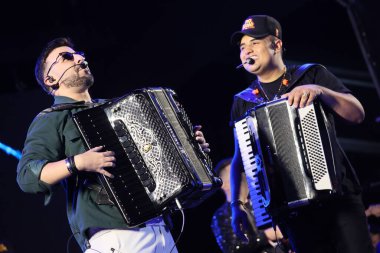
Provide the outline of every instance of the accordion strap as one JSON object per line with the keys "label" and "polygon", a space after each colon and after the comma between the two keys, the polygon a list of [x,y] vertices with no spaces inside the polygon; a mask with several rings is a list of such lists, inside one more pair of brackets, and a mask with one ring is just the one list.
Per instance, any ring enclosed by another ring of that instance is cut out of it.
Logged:
{"label": "accordion strap", "polygon": [[293,73],[291,82],[287,89],[288,91],[290,87],[291,87],[302,78],[307,71],[313,67],[319,66],[325,68],[323,65],[315,63],[306,63],[297,68],[294,73]]}
{"label": "accordion strap", "polygon": [[[315,63],[307,63],[300,66],[296,69],[292,75],[291,82],[288,86],[286,90],[288,90],[297,82],[302,78],[307,71],[313,67],[319,66],[325,68],[323,65]],[[252,95],[253,89],[251,86],[246,89],[235,95],[235,96],[240,98],[248,102],[259,104],[263,102],[259,97],[255,96]]]}
{"label": "accordion strap", "polygon": [[45,109],[38,114],[37,117],[42,116],[48,113],[56,111],[70,110],[76,108],[91,108],[102,104],[104,103],[64,103],[60,104],[55,104],[50,107]]}

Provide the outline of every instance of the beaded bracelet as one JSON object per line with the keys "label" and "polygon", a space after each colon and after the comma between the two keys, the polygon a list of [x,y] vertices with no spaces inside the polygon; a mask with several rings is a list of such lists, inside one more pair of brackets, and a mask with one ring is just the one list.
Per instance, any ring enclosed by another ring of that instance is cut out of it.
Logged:
{"label": "beaded bracelet", "polygon": [[233,200],[235,201],[231,201],[230,205],[231,207],[236,206],[243,205],[241,206],[245,207],[244,202],[240,200]]}
{"label": "beaded bracelet", "polygon": [[76,174],[79,172],[75,164],[74,157],[75,156],[70,156],[66,158],[65,161],[66,166],[71,175]]}

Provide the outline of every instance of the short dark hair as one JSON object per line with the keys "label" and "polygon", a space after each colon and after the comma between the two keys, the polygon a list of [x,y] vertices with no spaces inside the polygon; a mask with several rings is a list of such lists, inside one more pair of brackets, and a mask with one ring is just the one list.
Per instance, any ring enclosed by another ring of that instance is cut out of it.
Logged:
{"label": "short dark hair", "polygon": [[52,89],[51,87],[45,84],[44,79],[44,74],[46,59],[51,52],[56,48],[60,47],[65,46],[72,48],[74,48],[74,44],[70,38],[68,37],[60,37],[62,38],[57,38],[49,42],[45,48],[42,51],[40,55],[37,60],[35,67],[35,76],[38,83],[46,92],[50,94]]}
{"label": "short dark hair", "polygon": [[222,172],[227,166],[231,164],[232,160],[232,158],[226,158],[218,162],[214,169],[215,172],[217,176],[220,176]]}

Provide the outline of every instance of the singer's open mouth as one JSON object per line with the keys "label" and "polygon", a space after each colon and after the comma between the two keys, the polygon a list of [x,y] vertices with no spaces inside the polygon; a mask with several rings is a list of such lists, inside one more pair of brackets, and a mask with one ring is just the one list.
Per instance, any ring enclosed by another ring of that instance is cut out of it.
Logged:
{"label": "singer's open mouth", "polygon": [[83,70],[84,71],[87,73],[88,72],[90,72],[88,67],[84,68],[83,68],[79,65],[80,66],[76,66],[75,69],[75,70],[77,73]]}

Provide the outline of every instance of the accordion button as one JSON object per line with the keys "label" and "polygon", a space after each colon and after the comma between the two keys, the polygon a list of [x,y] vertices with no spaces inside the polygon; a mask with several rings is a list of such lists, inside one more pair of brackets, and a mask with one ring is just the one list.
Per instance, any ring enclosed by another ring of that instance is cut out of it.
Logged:
{"label": "accordion button", "polygon": [[117,131],[123,128],[123,124],[120,120],[116,120],[112,123],[114,123],[114,127],[115,131]]}
{"label": "accordion button", "polygon": [[132,164],[137,164],[140,160],[138,156],[135,156],[130,158]]}
{"label": "accordion button", "polygon": [[135,169],[137,170],[141,170],[142,169],[146,170],[143,163],[141,162],[135,164]]}
{"label": "accordion button", "polygon": [[122,141],[122,146],[124,147],[126,152],[129,153],[133,151],[135,149],[131,146],[130,146],[128,141],[124,141],[123,143]]}
{"label": "accordion button", "polygon": [[155,190],[156,186],[154,183],[152,183],[147,186],[147,187],[150,192],[153,192]]}
{"label": "accordion button", "polygon": [[144,167],[141,168],[137,170],[136,171],[138,175],[141,175],[147,172],[146,168]]}
{"label": "accordion button", "polygon": [[148,173],[144,173],[140,175],[139,174],[141,181],[148,181],[146,180],[150,179],[150,175]]}
{"label": "accordion button", "polygon": [[126,135],[126,130],[125,129],[121,129],[119,130],[115,130],[116,134],[118,137],[122,137]]}
{"label": "accordion button", "polygon": [[142,182],[143,186],[148,187],[153,184],[154,184],[154,181],[151,179],[143,181]]}
{"label": "accordion button", "polygon": [[137,155],[137,153],[135,152],[128,152],[127,156],[128,156],[129,159],[132,159],[136,157]]}

